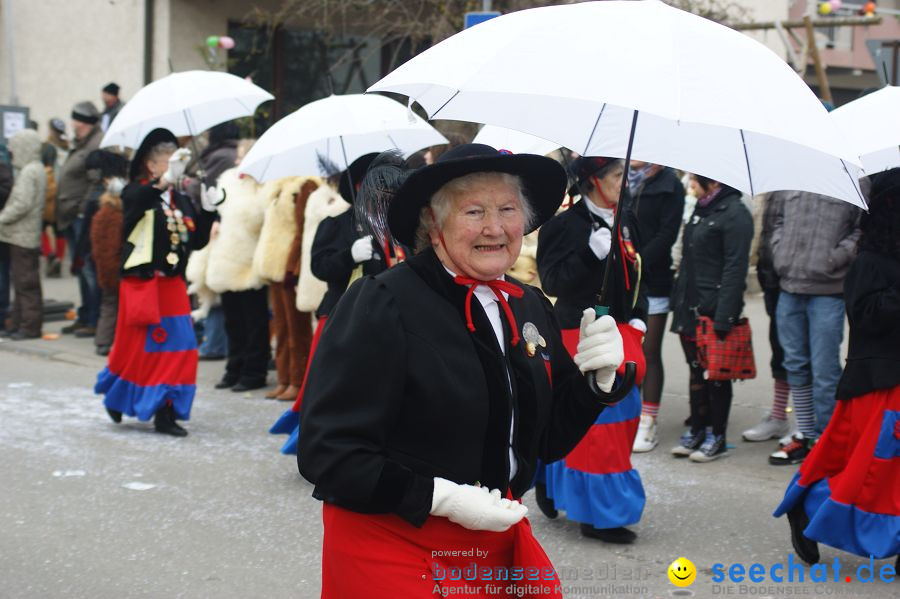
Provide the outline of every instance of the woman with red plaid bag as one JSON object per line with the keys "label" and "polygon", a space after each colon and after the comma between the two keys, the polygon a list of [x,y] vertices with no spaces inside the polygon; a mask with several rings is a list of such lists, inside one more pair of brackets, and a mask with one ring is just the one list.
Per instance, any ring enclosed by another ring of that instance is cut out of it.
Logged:
{"label": "woman with red plaid bag", "polygon": [[677,457],[687,457],[696,462],[708,462],[727,455],[726,429],[732,398],[731,380],[708,380],[698,359],[696,331],[698,316],[711,318],[716,336],[723,340],[740,318],[749,264],[749,254],[753,231],[752,217],[742,201],[740,192],[726,185],[699,175],[692,175],[690,185],[698,200],[693,214],[683,230],[683,257],[673,289],[672,302],[673,320],[672,331],[679,334],[690,371],[689,383],[690,427],[672,453]]}

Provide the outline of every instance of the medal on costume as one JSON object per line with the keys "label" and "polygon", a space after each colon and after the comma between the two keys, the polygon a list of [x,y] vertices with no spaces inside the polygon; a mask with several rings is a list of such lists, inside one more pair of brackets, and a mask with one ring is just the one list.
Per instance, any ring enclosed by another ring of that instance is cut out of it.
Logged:
{"label": "medal on costume", "polygon": [[525,347],[528,357],[533,357],[535,354],[538,346],[545,348],[546,346],[546,340],[540,335],[536,326],[532,322],[527,322],[523,324],[522,333],[522,337],[525,341]]}

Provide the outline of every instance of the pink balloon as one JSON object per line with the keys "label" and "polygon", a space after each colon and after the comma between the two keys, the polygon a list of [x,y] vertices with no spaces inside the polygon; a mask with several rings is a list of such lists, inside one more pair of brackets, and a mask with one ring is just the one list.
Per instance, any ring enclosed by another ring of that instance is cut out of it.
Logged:
{"label": "pink balloon", "polygon": [[232,37],[223,36],[219,38],[218,44],[221,48],[228,50],[234,48],[235,42]]}
{"label": "pink balloon", "polygon": [[832,9],[832,11],[836,11],[840,9],[842,5],[842,0],[830,0],[830,4]]}

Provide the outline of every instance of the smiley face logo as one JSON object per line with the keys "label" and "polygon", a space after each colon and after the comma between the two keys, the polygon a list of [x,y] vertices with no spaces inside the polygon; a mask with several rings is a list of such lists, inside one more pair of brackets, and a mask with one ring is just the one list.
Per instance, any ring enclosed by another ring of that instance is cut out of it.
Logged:
{"label": "smiley face logo", "polygon": [[682,587],[686,587],[693,583],[696,577],[696,569],[693,563],[684,557],[680,557],[668,567],[667,573],[670,580],[675,586]]}

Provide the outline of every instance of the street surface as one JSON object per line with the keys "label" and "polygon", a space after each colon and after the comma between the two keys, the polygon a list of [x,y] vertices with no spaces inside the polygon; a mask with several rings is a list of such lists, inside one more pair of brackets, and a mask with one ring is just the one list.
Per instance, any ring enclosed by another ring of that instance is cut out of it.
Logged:
{"label": "street surface", "polygon": [[[285,437],[267,435],[267,429],[290,404],[264,400],[262,391],[240,394],[212,389],[224,370],[224,362],[200,362],[197,393],[187,439],[177,439],[153,433],[152,425],[126,418],[121,425],[112,424],[91,387],[105,360],[95,355],[92,340],[65,335],[56,340],[0,341],[0,582],[0,598],[253,598],[316,598],[320,592],[321,505],[310,496],[313,487],[298,475],[295,460],[278,452]],[[856,569],[868,561],[821,545],[828,582],[810,582],[810,568],[804,567],[804,583],[773,582],[768,571],[776,563],[787,564],[791,548],[787,521],[770,517],[796,467],[770,467],[766,459],[776,442],[750,444],[740,441],[740,431],[755,424],[771,403],[766,318],[760,296],[747,296],[747,311],[754,329],[759,378],[736,385],[729,430],[731,456],[705,465],[672,458],[668,450],[677,443],[687,412],[687,369],[676,336],[667,333],[664,348],[667,379],[660,417],[660,446],[651,453],[632,456],[644,482],[648,501],[633,546],[613,546],[580,537],[577,523],[543,518],[529,493],[525,498],[535,533],[565,579],[566,597],[616,597],[842,595],[885,598],[898,596],[898,583],[877,582],[880,568],[894,560],[874,561],[875,582],[859,583]],[[680,555],[692,561],[698,570],[696,581],[684,590],[673,586],[665,570]],[[44,297],[76,301],[78,284],[70,276],[45,282]],[[765,582],[730,582],[727,576],[731,564],[742,564],[745,571],[755,562],[765,567]],[[727,578],[721,583],[713,582],[713,565],[721,564]],[[65,322],[46,323],[45,333],[58,332]],[[834,582],[833,562],[840,559],[840,582]]]}

